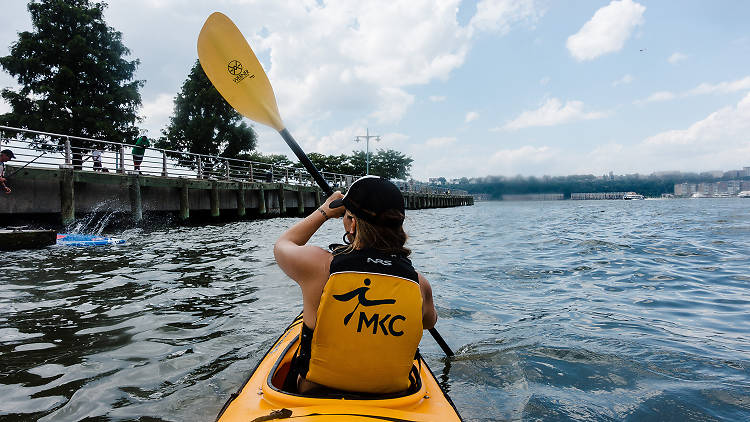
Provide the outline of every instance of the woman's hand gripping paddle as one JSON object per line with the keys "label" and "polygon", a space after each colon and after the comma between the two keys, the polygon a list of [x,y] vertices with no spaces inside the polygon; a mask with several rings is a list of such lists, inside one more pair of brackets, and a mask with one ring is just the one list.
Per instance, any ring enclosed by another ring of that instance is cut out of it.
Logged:
{"label": "woman's hand gripping paddle", "polygon": [[[257,58],[244,37],[234,23],[225,15],[216,11],[208,17],[198,37],[198,55],[202,68],[217,90],[231,106],[245,117],[276,129],[328,197],[334,192],[285,127],[281,119],[273,90],[266,74]],[[453,353],[435,328],[431,328],[430,332],[447,356],[453,356]]]}

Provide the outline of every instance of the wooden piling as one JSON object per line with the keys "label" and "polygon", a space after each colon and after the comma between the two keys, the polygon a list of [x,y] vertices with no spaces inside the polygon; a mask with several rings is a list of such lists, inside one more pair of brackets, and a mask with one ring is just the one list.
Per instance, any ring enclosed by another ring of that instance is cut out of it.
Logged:
{"label": "wooden piling", "polygon": [[138,222],[142,221],[143,217],[142,208],[142,201],[141,196],[140,179],[139,175],[135,174],[130,177],[129,189],[131,209],[131,213],[133,221]]}
{"label": "wooden piling", "polygon": [[297,209],[297,214],[301,216],[302,215],[304,215],[305,209],[304,202],[303,187],[299,185],[297,192],[297,200],[298,204]]}
{"label": "wooden piling", "polygon": [[287,211],[284,194],[284,184],[280,183],[279,186],[278,190],[279,210],[280,215],[284,215],[288,212]]}
{"label": "wooden piling", "polygon": [[267,212],[266,201],[264,189],[261,185],[258,191],[258,214],[261,215],[265,215]]}
{"label": "wooden piling", "polygon": [[237,212],[239,217],[243,217],[246,215],[245,194],[245,188],[244,183],[240,182],[239,185],[239,189],[236,191],[237,195]]}
{"label": "wooden piling", "polygon": [[189,198],[189,189],[186,182],[183,183],[180,189],[180,219],[183,221],[188,220],[190,215]]}
{"label": "wooden piling", "polygon": [[210,197],[211,217],[219,217],[220,215],[219,196],[218,183],[215,181],[212,182]]}
{"label": "wooden piling", "polygon": [[67,168],[63,169],[59,169],[61,173],[60,182],[61,220],[63,225],[67,225],[73,223],[75,219],[74,181],[74,174],[72,168]]}

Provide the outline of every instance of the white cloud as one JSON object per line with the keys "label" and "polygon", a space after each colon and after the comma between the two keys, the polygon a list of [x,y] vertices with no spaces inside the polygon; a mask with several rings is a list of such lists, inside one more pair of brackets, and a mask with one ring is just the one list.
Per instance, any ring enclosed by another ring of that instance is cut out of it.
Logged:
{"label": "white cloud", "polygon": [[[382,123],[399,121],[415,100],[407,91],[408,87],[447,79],[454,70],[462,66],[474,40],[482,31],[505,32],[514,25],[533,21],[538,14],[533,0],[511,1],[480,0],[475,15],[466,26],[460,26],[457,17],[459,0],[398,0],[389,2],[332,0],[324,2],[268,2],[264,7],[265,22],[239,28],[256,28],[254,33],[246,33],[259,57],[268,57],[268,73],[274,87],[282,117],[295,125],[321,118],[321,111],[336,113],[343,112],[375,117]],[[430,101],[442,101],[445,97],[433,96]]]}
{"label": "white cloud", "polygon": [[634,80],[633,76],[629,74],[626,74],[621,78],[612,82],[612,86],[615,87],[619,85],[624,85],[629,84]]}
{"label": "white cloud", "polygon": [[691,96],[725,93],[730,93],[750,90],[750,76],[733,81],[726,81],[715,84],[703,83],[694,88],[682,93],[675,93],[668,91],[659,91],[652,94],[646,99],[633,101],[636,104],[643,104],[653,102],[667,101],[680,98]]}
{"label": "white cloud", "polygon": [[159,136],[162,128],[166,127],[170,117],[174,111],[174,95],[166,93],[161,93],[151,100],[144,100],[141,108],[139,114],[143,119],[141,126],[147,130],[149,136]]}
{"label": "white cloud", "polygon": [[551,79],[549,76],[544,76],[546,77],[541,78],[539,82],[539,83],[541,86],[545,86],[549,83]]}
{"label": "white cloud", "polygon": [[605,117],[609,114],[605,112],[585,112],[583,102],[579,101],[567,101],[564,106],[559,99],[555,98],[549,99],[536,110],[522,112],[517,118],[504,125],[502,129],[509,130],[515,130],[529,127],[544,126],[553,126],[575,121],[597,119]]}
{"label": "white cloud", "polygon": [[503,34],[507,33],[513,25],[519,22],[526,22],[535,23],[544,12],[536,5],[534,0],[480,0],[476,7],[476,13],[471,20],[469,26],[472,30],[482,30],[486,31],[499,32]]}
{"label": "white cloud", "polygon": [[726,107],[712,113],[704,119],[692,124],[689,128],[680,130],[672,130],[655,135],[644,140],[644,145],[666,146],[672,149],[676,146],[689,147],[694,150],[707,151],[715,150],[720,145],[723,149],[732,146],[750,146],[750,103],[750,92],[734,107]]}
{"label": "white cloud", "polygon": [[511,163],[521,161],[540,161],[548,158],[551,151],[551,148],[547,146],[538,147],[528,146],[524,146],[516,149],[501,149],[494,153],[490,159],[491,163]]}
{"label": "white cloud", "polygon": [[633,103],[638,104],[642,104],[654,102],[666,101],[671,100],[677,97],[677,95],[669,91],[659,91],[652,94],[644,100],[637,100]]}
{"label": "white cloud", "polygon": [[597,148],[587,155],[586,161],[596,165],[596,169],[609,169],[622,173],[637,171],[649,173],[655,169],[672,169],[684,171],[696,171],[738,168],[746,164],[747,159],[750,155],[750,92],[735,105],[724,107],[691,124],[687,128],[669,130],[648,137],[636,144],[627,146],[614,142]]}
{"label": "white cloud", "polygon": [[676,64],[687,59],[689,57],[688,56],[684,54],[679,52],[676,52],[671,55],[670,56],[667,60],[670,64]]}
{"label": "white cloud", "polygon": [[478,112],[474,111],[471,111],[467,113],[465,117],[465,123],[468,123],[476,120],[479,119],[480,115]]}
{"label": "white cloud", "polygon": [[432,102],[442,102],[446,100],[446,97],[444,96],[430,96],[429,99]]}
{"label": "white cloud", "polygon": [[430,138],[425,142],[425,146],[430,147],[442,147],[454,144],[458,139],[454,137],[437,137],[435,138]]}
{"label": "white cloud", "polygon": [[546,146],[537,147],[527,145],[514,149],[501,149],[492,154],[489,160],[491,170],[488,174],[514,175],[517,174],[529,174],[530,171],[536,174],[545,173],[549,174],[547,170],[554,166],[556,161],[560,159],[559,152],[550,147]]}
{"label": "white cloud", "polygon": [[626,42],[630,37],[635,27],[642,25],[644,21],[643,17],[646,7],[631,0],[622,0],[620,1],[613,1],[608,5],[597,10],[593,16],[577,33],[570,36],[567,40],[566,46],[573,57],[579,61],[591,60],[605,54],[621,50]]}
{"label": "white cloud", "polygon": [[746,78],[728,82],[723,82],[716,84],[703,83],[687,92],[688,95],[694,95],[718,93],[728,93],[747,90],[750,90],[750,76],[744,77]]}

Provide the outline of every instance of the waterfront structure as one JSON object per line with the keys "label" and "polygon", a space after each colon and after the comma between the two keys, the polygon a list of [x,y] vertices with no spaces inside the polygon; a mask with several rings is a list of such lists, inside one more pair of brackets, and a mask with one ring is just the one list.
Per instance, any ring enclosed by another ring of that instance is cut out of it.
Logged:
{"label": "waterfront structure", "polygon": [[[12,179],[13,193],[0,200],[0,219],[5,225],[39,221],[55,221],[67,225],[75,221],[77,215],[99,212],[125,214],[135,223],[144,221],[144,214],[172,213],[184,221],[205,215],[208,219],[277,215],[301,215],[321,205],[323,193],[304,169],[270,164],[151,148],[146,151],[139,171],[129,171],[125,152],[129,145],[95,140],[106,151],[102,160],[106,172],[84,169],[83,157],[91,151],[71,146],[72,136],[38,132],[0,126],[0,130],[13,135],[0,137],[0,145],[13,147],[17,157],[12,166],[8,165],[6,176]],[[404,189],[405,209],[448,207],[474,204],[467,192],[435,191],[423,187],[418,191],[410,190]],[[344,191],[355,180],[356,176],[324,172],[323,176],[332,187]],[[25,138],[31,136],[53,138],[43,150],[38,148],[38,141]]]}
{"label": "waterfront structure", "polygon": [[710,182],[706,182],[698,184],[682,183],[674,185],[674,195],[677,197],[722,197],[737,196],[741,191],[750,190],[750,180],[727,180],[729,181]]}
{"label": "waterfront structure", "polygon": [[539,194],[502,194],[502,201],[542,201],[561,200],[565,199],[564,193],[541,193]]}
{"label": "waterfront structure", "polygon": [[612,200],[635,199],[643,199],[643,196],[638,194],[635,192],[594,192],[592,193],[571,193],[571,200]]}
{"label": "waterfront structure", "polygon": [[697,185],[689,183],[683,183],[679,184],[674,184],[674,195],[678,197],[683,197],[683,196],[687,197],[692,195],[697,192]]}

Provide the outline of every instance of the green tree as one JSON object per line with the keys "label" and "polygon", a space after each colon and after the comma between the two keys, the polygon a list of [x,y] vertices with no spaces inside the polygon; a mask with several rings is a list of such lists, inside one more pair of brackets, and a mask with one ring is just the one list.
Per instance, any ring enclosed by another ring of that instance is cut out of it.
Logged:
{"label": "green tree", "polygon": [[377,153],[370,158],[370,173],[388,179],[394,179],[405,180],[409,175],[413,159],[400,152],[391,149],[387,150],[378,149]]}
{"label": "green tree", "polygon": [[[28,3],[33,30],[19,33],[18,41],[12,44],[9,56],[0,57],[0,66],[17,79],[21,87],[18,91],[3,89],[1,96],[11,105],[11,112],[0,115],[0,123],[11,126],[118,142],[132,141],[139,133],[135,125],[139,120],[136,111],[142,102],[138,91],[144,82],[133,78],[139,60],[128,61],[123,58],[131,53],[122,43],[122,34],[106,24],[103,15],[106,3],[86,0],[39,0]],[[72,147],[90,148],[94,143],[71,138]],[[80,163],[82,150],[74,149],[74,164]]]}
{"label": "green tree", "polygon": [[[348,165],[351,170],[349,174],[356,175],[365,175],[367,171],[367,156],[365,151],[353,151],[352,155],[348,157]],[[372,165],[373,154],[370,153],[370,160]]]}
{"label": "green tree", "polygon": [[[167,128],[161,131],[163,136],[155,142],[158,148],[231,158],[241,158],[246,153],[254,149],[257,141],[256,132],[242,120],[242,116],[228,104],[215,88],[205,74],[197,59],[174,102],[174,113]],[[171,154],[183,165],[193,167],[193,162],[185,159],[181,154]],[[209,169],[214,163],[207,162]]]}
{"label": "green tree", "polygon": [[251,161],[268,164],[281,167],[289,167],[295,165],[288,157],[282,154],[263,154],[254,150],[253,152],[241,154],[236,157],[236,158],[244,160]]}

